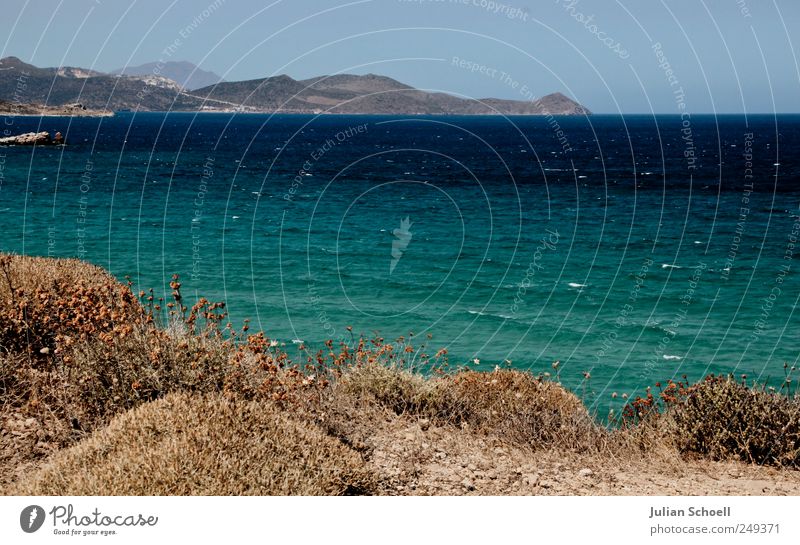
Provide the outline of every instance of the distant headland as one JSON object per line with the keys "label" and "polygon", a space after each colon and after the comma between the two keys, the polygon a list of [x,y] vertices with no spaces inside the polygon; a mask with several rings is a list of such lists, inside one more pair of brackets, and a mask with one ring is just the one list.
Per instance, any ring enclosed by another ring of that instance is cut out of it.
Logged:
{"label": "distant headland", "polygon": [[[114,75],[75,67],[41,68],[26,63],[15,57],[0,58],[0,115],[106,115],[114,111],[159,111],[334,114],[487,115],[587,115],[591,113],[588,109],[561,93],[548,94],[534,100],[468,99],[445,93],[419,90],[387,77],[373,74],[361,75],[342,74],[299,80],[283,75],[245,81],[227,82],[212,73],[202,72],[205,78],[191,78],[195,67],[187,63],[154,63],[133,69],[118,70]],[[218,81],[213,84],[193,90],[198,81]],[[170,75],[181,81],[171,80]]]}

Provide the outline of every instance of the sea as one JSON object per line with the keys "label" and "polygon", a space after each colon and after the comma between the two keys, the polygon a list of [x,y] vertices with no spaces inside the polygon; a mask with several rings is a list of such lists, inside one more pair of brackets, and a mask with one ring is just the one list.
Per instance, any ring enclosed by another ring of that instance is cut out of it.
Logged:
{"label": "sea", "polygon": [[0,252],[84,259],[169,300],[172,274],[179,274],[185,300],[225,301],[233,327],[249,326],[295,350],[366,336],[413,344],[410,360],[445,349],[451,366],[488,370],[501,366],[550,374],[604,408],[615,394],[642,394],[647,386],[684,376],[693,381],[711,373],[729,373],[779,386],[800,356],[800,243],[800,116],[792,115],[387,116],[121,112],[110,118],[2,118],[5,135],[34,131],[62,132],[65,147],[0,147]]}

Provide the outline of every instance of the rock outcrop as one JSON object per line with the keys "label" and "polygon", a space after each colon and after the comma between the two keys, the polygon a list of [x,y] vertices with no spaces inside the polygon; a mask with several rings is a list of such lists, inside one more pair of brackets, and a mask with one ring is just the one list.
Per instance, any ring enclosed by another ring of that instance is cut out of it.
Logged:
{"label": "rock outcrop", "polygon": [[57,132],[51,139],[50,133],[45,131],[43,132],[36,132],[26,133],[18,135],[0,138],[0,145],[57,145],[64,144],[64,139],[61,133]]}

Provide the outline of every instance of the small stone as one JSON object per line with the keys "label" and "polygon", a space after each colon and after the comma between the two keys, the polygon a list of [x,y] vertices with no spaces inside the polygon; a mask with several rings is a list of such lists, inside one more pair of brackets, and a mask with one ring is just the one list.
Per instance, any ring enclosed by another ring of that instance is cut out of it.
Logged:
{"label": "small stone", "polygon": [[579,471],[579,475],[582,477],[588,477],[592,475],[593,475],[593,471],[588,468],[584,468]]}
{"label": "small stone", "polygon": [[461,485],[468,491],[472,491],[476,489],[473,482],[469,478],[465,478],[465,479],[461,481]]}
{"label": "small stone", "polygon": [[49,354],[50,350],[48,347],[42,347],[39,352],[42,354],[46,355]]}
{"label": "small stone", "polygon": [[430,421],[426,418],[422,418],[419,422],[420,427],[422,431],[426,431],[428,430],[430,426]]}
{"label": "small stone", "polygon": [[539,483],[539,479],[538,475],[532,474],[528,475],[523,476],[523,481],[525,485],[530,486],[537,486]]}
{"label": "small stone", "polygon": [[470,463],[467,467],[468,470],[473,472],[477,470],[477,468],[475,464]]}
{"label": "small stone", "polygon": [[448,456],[447,455],[445,452],[441,451],[435,453],[435,457],[439,459],[444,459]]}

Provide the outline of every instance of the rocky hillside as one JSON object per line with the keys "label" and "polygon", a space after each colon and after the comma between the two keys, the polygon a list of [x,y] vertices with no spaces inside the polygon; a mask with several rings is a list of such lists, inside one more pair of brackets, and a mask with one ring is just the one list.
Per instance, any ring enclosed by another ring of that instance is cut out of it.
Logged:
{"label": "rocky hillside", "polygon": [[61,106],[78,103],[89,109],[100,110],[183,111],[235,111],[258,112],[375,114],[479,114],[538,115],[547,113],[557,115],[582,115],[591,113],[585,107],[559,93],[547,95],[536,101],[515,101],[490,98],[474,100],[460,98],[444,93],[434,93],[418,90],[390,78],[373,74],[322,76],[305,80],[296,80],[286,75],[236,82],[222,82],[191,91],[186,79],[180,83],[151,71],[141,75],[113,75],[77,68],[38,68],[11,56],[0,60],[0,99],[17,104],[37,103],[49,106]]}
{"label": "rocky hillside", "polygon": [[0,116],[53,116],[76,117],[101,117],[112,116],[113,112],[106,110],[98,110],[88,109],[80,103],[71,104],[67,104],[59,106],[45,106],[40,104],[30,103],[17,103],[0,100]]}
{"label": "rocky hillside", "polygon": [[285,75],[247,81],[223,83],[194,91],[193,96],[240,104],[250,109],[307,113],[320,112],[359,114],[477,114],[540,115],[546,113],[557,115],[581,115],[590,113],[585,107],[559,93],[547,95],[536,101],[518,101],[489,98],[473,100],[460,98],[444,93],[434,93],[418,90],[390,78],[372,74],[362,76],[354,75],[323,76],[304,80],[297,80]]}
{"label": "rocky hillside", "polygon": [[154,74],[158,74],[175,82],[182,88],[189,91],[213,85],[223,81],[220,76],[212,72],[203,70],[191,63],[186,61],[168,61],[170,62],[158,63],[153,62],[135,66],[129,66],[115,70],[111,74],[116,75],[139,76],[150,76]]}

